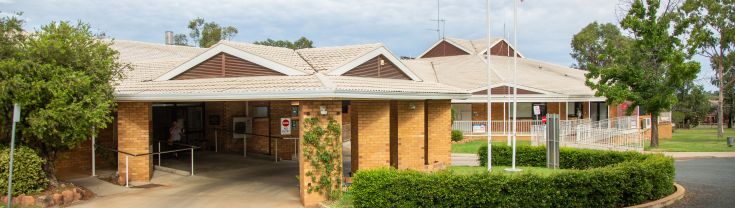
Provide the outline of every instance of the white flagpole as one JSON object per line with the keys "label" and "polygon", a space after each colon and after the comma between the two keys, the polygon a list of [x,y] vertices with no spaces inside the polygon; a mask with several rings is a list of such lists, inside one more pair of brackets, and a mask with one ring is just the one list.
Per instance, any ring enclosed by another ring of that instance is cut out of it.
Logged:
{"label": "white flagpole", "polygon": [[486,0],[487,12],[486,10],[487,32],[487,49],[486,53],[487,75],[487,122],[486,129],[487,135],[487,152],[488,156],[487,167],[488,172],[491,172],[492,168],[492,133],[492,121],[491,114],[492,110],[491,105],[491,70],[490,51],[491,43],[491,26],[490,11],[491,9],[490,4],[490,0]]}
{"label": "white flagpole", "polygon": [[[508,127],[505,133],[506,133],[507,145],[510,146],[511,144],[511,135],[510,126],[508,126]],[[506,102],[503,103],[508,103],[509,106],[511,101],[510,92],[510,88],[508,87],[506,87],[506,95],[505,93],[506,98]],[[509,58],[510,54],[510,47],[508,42],[506,42],[507,48],[507,55]],[[506,40],[504,41],[507,41],[508,33],[507,33],[504,28],[504,37],[506,37]],[[506,61],[506,69],[508,70],[511,68],[510,67],[507,60]],[[504,116],[504,119],[507,119],[503,122],[506,123],[507,123],[509,116]],[[505,112],[503,113],[508,113],[508,110],[504,110]]]}
{"label": "white flagpole", "polygon": [[506,171],[511,171],[513,172],[520,171],[520,169],[516,169],[516,151],[517,129],[517,53],[518,49],[517,38],[517,30],[518,26],[517,21],[517,8],[518,0],[514,0],[513,18],[514,24],[513,32],[514,46],[515,47],[513,55],[514,66],[513,77],[513,120],[512,129],[513,133],[512,142],[512,166],[510,169],[506,169]]}

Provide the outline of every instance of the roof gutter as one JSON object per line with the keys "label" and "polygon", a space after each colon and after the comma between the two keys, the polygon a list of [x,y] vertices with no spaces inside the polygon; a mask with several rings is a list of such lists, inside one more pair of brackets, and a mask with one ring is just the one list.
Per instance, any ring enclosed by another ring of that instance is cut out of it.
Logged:
{"label": "roof gutter", "polygon": [[379,93],[346,91],[336,90],[318,90],[316,91],[265,92],[255,93],[192,93],[170,94],[143,94],[139,93],[133,94],[120,94],[116,93],[115,100],[121,102],[144,101],[153,101],[157,102],[172,101],[192,102],[209,101],[236,101],[259,100],[338,100],[357,99],[380,100],[435,100],[458,99],[466,99],[472,96],[468,93],[388,93],[383,92]]}

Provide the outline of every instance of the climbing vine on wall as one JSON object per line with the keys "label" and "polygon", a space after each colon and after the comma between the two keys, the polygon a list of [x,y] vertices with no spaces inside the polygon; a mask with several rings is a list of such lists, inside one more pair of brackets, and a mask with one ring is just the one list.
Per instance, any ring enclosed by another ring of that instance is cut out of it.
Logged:
{"label": "climbing vine on wall", "polygon": [[330,117],[325,128],[320,123],[319,118],[313,117],[304,120],[303,151],[303,155],[306,161],[311,165],[312,169],[309,170],[304,174],[313,182],[308,185],[307,193],[316,192],[320,194],[326,194],[328,199],[337,199],[342,193],[340,189],[342,184],[341,175],[342,169],[340,160],[341,156],[341,126],[337,121]]}

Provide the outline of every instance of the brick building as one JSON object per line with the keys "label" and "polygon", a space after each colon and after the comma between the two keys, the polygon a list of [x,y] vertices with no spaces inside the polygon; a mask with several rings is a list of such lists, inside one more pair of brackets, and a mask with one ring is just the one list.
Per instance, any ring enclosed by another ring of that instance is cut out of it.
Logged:
{"label": "brick building", "polygon": [[[517,124],[519,139],[530,140],[531,126],[541,124],[541,120],[547,113],[560,114],[562,120],[586,119],[593,122],[624,115],[628,105],[615,105],[606,103],[606,99],[595,95],[594,91],[585,85],[585,71],[531,59],[525,56],[518,50],[517,71],[514,76],[513,68],[515,48],[504,38],[491,38],[490,43],[490,56],[492,72],[492,85],[491,89],[493,129],[494,140],[505,140],[511,131],[512,107],[513,92],[517,89]],[[452,107],[456,113],[454,128],[465,132],[465,135],[485,137],[485,132],[473,132],[472,125],[486,125],[487,115],[487,69],[486,58],[488,47],[487,39],[471,40],[447,37],[438,41],[415,59],[403,61],[422,79],[434,81],[466,90],[473,94],[467,99],[452,99]],[[534,113],[534,108],[539,108],[539,114]],[[632,115],[638,115],[640,110],[635,110]],[[670,118],[662,118],[661,121],[670,121]],[[670,128],[670,122],[662,124]],[[670,130],[662,135],[670,135]]]}
{"label": "brick building", "polygon": [[[432,170],[446,167],[450,161],[451,100],[468,98],[470,94],[459,88],[431,81],[423,80],[381,44],[372,44],[298,50],[225,41],[208,48],[200,48],[117,40],[111,46],[120,52],[119,60],[131,64],[131,70],[126,71],[124,79],[115,84],[115,98],[118,104],[115,113],[115,121],[109,129],[101,130],[96,142],[129,154],[142,154],[153,152],[158,142],[168,140],[173,121],[178,121],[186,131],[185,143],[201,146],[204,151],[231,152],[252,155],[267,155],[283,160],[299,160],[299,188],[311,183],[304,172],[311,168],[299,155],[304,125],[301,121],[308,117],[331,118],[348,128],[351,145],[351,172],[363,169],[390,166],[401,169]],[[128,176],[130,181],[149,181],[153,174],[153,162],[150,156],[128,157],[128,173],[125,173],[126,156],[120,152],[116,157],[120,183]],[[89,143],[77,151],[69,153],[58,162],[59,169],[90,169]],[[302,187],[300,194],[303,205],[311,205],[324,199],[320,194],[307,192]],[[101,165],[106,160],[98,158],[97,164]],[[286,125],[283,118],[291,120]]]}

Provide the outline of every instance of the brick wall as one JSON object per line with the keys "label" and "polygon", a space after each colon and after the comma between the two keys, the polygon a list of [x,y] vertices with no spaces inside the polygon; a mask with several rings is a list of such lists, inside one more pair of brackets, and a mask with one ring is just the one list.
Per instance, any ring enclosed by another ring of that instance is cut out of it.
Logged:
{"label": "brick wall", "polygon": [[[471,103],[472,113],[472,119],[475,120],[486,120],[487,118],[487,104],[485,103],[473,103],[472,105]],[[500,120],[504,118],[508,118],[511,116],[506,113],[505,117],[504,114],[503,103],[493,103],[492,106],[492,115],[491,115],[493,120]],[[510,110],[510,105],[506,103],[506,112],[509,108]]]}
{"label": "brick wall", "polygon": [[[314,117],[318,117],[320,120],[320,124],[325,127],[330,117],[334,119],[341,125],[341,101],[300,101],[300,112],[299,119],[303,121],[305,118]],[[303,156],[299,156],[299,162],[300,166],[299,170],[300,174],[299,177],[301,202],[306,207],[313,207],[317,206],[319,202],[326,200],[325,196],[315,192],[309,193],[308,194],[307,189],[313,182],[304,174],[313,169],[307,160],[306,162]],[[325,116],[320,115],[320,106],[326,106],[329,114]],[[303,122],[299,122],[300,129],[303,129]],[[299,132],[299,137],[303,138],[303,131]],[[342,164],[341,157],[339,157],[338,163],[338,164]]]}
{"label": "brick wall", "polygon": [[[118,104],[118,150],[135,154],[149,153],[149,149],[150,141],[149,142],[151,124],[150,120],[151,110],[151,103],[139,102],[123,102]],[[129,173],[130,181],[149,181],[151,174],[149,156],[133,157],[129,157]],[[124,184],[125,178],[125,155],[121,153],[118,156],[118,169],[120,172],[119,182]]]}
{"label": "brick wall", "polygon": [[390,101],[351,101],[352,112],[351,110],[352,117],[351,121],[352,131],[352,166],[353,170],[360,169],[366,169],[378,167],[385,167],[389,166],[390,162],[389,140],[390,136]]}
{"label": "brick wall", "polygon": [[[56,173],[57,176],[65,179],[72,178],[76,178],[82,176],[88,176],[91,172],[91,145],[91,138],[81,143],[78,147],[68,151],[60,153],[55,163]],[[95,140],[96,144],[112,148],[116,147],[113,135],[113,123],[109,123],[107,128],[99,130]],[[106,150],[97,149],[96,154],[95,161],[97,169],[107,168],[111,168],[115,165],[114,154]]]}
{"label": "brick wall", "polygon": [[424,165],[424,105],[424,101],[396,101],[397,113],[398,153],[398,169],[423,169]]}
{"label": "brick wall", "polygon": [[451,164],[451,100],[429,100],[427,107],[427,119],[426,123],[428,126],[427,130],[428,138],[428,159],[429,165],[443,165],[447,166]]}
{"label": "brick wall", "polygon": [[292,117],[292,101],[272,101],[270,104],[270,120],[271,136],[284,137],[282,138],[272,138],[271,153],[275,155],[277,147],[278,158],[281,158],[291,160],[294,152],[294,140],[288,140],[284,138],[299,137],[299,128],[291,130],[291,135],[281,135],[281,127],[280,118],[291,118],[293,122],[298,122],[300,117]]}

